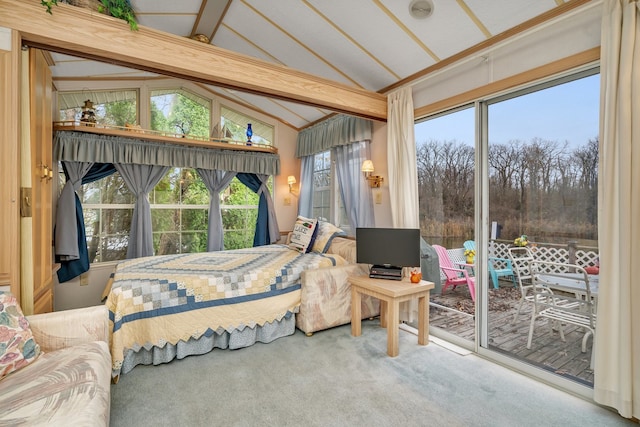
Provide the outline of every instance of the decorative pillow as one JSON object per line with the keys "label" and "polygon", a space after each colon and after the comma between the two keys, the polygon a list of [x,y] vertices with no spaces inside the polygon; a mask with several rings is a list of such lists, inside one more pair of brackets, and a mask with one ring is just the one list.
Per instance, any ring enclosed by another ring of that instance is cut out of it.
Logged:
{"label": "decorative pillow", "polygon": [[16,298],[10,293],[0,292],[0,379],[11,373],[20,369],[36,359],[40,353],[40,348],[36,343],[34,339],[27,320],[23,314],[20,307],[17,302]]}
{"label": "decorative pillow", "polygon": [[314,244],[314,241],[316,237],[317,227],[317,220],[306,218],[302,216],[298,216],[293,228],[293,230],[289,246],[290,247],[304,253],[310,252]]}
{"label": "decorative pillow", "polygon": [[343,230],[326,221],[320,220],[318,222],[318,233],[315,240],[312,251],[320,253],[326,253],[331,244],[334,237],[348,235]]}

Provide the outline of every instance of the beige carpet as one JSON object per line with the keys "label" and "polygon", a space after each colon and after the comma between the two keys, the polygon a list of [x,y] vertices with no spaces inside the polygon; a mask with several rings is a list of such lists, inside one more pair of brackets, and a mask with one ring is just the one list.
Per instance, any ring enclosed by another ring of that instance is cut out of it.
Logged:
{"label": "beige carpet", "polygon": [[291,336],[237,350],[216,350],[204,355],[190,357],[159,366],[138,366],[112,386],[111,426],[119,426],[476,426],[598,426],[637,425],[607,410],[472,355],[463,356],[432,343],[425,347],[417,345],[417,336],[400,330],[400,355],[395,358],[386,357],[386,331],[379,327],[378,320],[364,321],[362,337],[351,337],[350,324],[318,333],[308,338],[300,330]]}

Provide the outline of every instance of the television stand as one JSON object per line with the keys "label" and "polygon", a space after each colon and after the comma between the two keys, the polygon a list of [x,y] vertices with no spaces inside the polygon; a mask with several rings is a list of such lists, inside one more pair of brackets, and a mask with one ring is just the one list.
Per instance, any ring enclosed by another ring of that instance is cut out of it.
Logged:
{"label": "television stand", "polygon": [[386,264],[384,265],[371,265],[369,277],[379,279],[402,280],[402,267],[397,267]]}

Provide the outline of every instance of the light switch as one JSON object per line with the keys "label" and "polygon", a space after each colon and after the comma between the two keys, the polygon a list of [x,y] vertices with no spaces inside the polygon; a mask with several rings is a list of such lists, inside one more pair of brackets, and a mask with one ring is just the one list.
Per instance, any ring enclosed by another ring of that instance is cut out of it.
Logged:
{"label": "light switch", "polygon": [[289,196],[285,197],[284,198],[284,206],[290,206],[291,204],[291,197],[287,197]]}
{"label": "light switch", "polygon": [[382,202],[382,195],[380,191],[377,191],[375,195],[375,203],[377,204],[381,204]]}

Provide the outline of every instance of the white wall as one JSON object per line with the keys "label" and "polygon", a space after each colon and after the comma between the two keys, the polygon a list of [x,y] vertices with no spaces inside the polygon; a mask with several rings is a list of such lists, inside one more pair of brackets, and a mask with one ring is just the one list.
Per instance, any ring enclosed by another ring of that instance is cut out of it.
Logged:
{"label": "white wall", "polygon": [[276,140],[276,144],[280,158],[280,174],[275,177],[274,194],[274,204],[279,228],[281,232],[288,232],[293,229],[293,225],[297,216],[298,206],[298,197],[289,192],[289,187],[287,183],[287,176],[292,175],[295,177],[297,182],[295,189],[300,182],[300,161],[295,156],[296,145],[298,132],[291,128],[282,124],[277,125]]}
{"label": "white wall", "polygon": [[101,296],[111,274],[115,270],[116,262],[110,262],[106,263],[93,264],[88,272],[75,279],[64,283],[59,283],[56,276],[54,274],[54,311],[56,311],[86,307],[101,304]]}
{"label": "white wall", "polygon": [[[411,85],[414,105],[416,109],[486,85],[598,46],[600,41],[601,1],[595,1],[569,14],[531,30],[524,35],[486,50],[420,79]],[[386,179],[381,189],[374,189],[374,207],[375,223],[377,227],[392,227],[392,222],[389,201],[386,122],[374,122],[374,133],[371,146],[376,175],[381,175]],[[380,204],[375,203],[376,193],[380,193],[382,199]]]}
{"label": "white wall", "polygon": [[414,107],[418,108],[489,84],[530,70],[590,49],[600,45],[601,2],[596,0],[570,13],[543,24],[511,39],[482,51],[420,79],[412,84]]}

